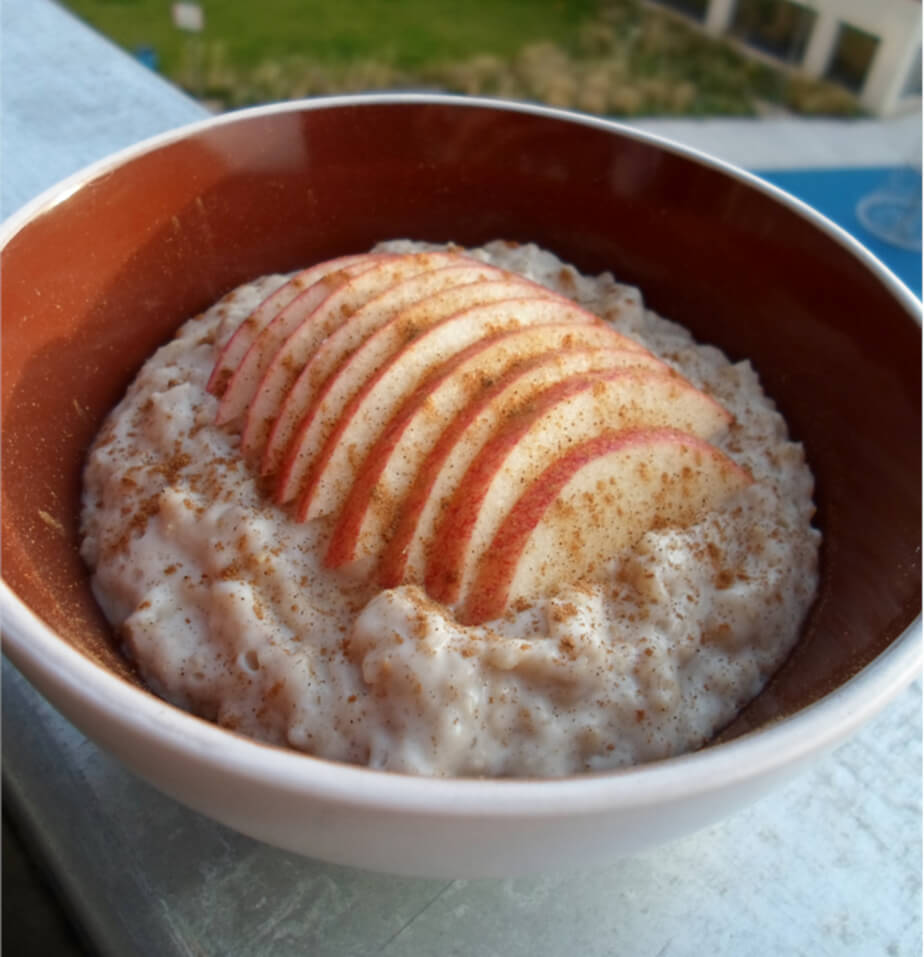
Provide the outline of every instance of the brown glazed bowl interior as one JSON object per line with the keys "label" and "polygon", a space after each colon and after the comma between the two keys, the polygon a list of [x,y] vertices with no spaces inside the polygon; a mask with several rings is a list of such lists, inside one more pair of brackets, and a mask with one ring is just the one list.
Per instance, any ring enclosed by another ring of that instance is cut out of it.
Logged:
{"label": "brown glazed bowl interior", "polygon": [[11,232],[2,253],[2,577],[11,591],[64,641],[99,665],[137,684],[95,604],[77,548],[81,467],[89,442],[144,360],[182,322],[243,281],[271,271],[286,271],[396,237],[477,245],[494,238],[540,243],[587,274],[610,269],[619,280],[639,286],[649,306],[737,359],[750,359],[806,451],[816,478],[817,521],[824,534],[821,589],[796,651],[765,691],[725,733],[726,739],[794,713],[844,683],[910,628],[920,609],[921,381],[920,331],[911,297],[852,242],[769,189],[706,159],[607,124],[541,110],[438,97],[371,97],[250,111],[210,121],[132,152],[53,196]]}

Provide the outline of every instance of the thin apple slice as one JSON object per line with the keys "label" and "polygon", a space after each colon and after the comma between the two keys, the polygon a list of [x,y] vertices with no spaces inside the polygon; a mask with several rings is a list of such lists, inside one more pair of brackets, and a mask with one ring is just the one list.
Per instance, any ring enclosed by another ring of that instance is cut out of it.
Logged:
{"label": "thin apple slice", "polygon": [[[276,496],[278,502],[285,503],[296,497],[312,464],[312,455],[319,454],[338,420],[350,401],[392,357],[424,328],[432,326],[472,306],[517,299],[552,296],[544,288],[518,277],[507,279],[479,281],[447,289],[423,299],[402,311],[373,335],[332,374],[315,395],[310,384],[300,376],[291,389],[277,421],[296,423],[281,454],[282,468]],[[281,436],[272,435],[270,441],[275,446],[282,445]]]}
{"label": "thin apple slice", "polygon": [[366,303],[411,277],[429,272],[459,261],[461,257],[456,253],[435,252],[400,255],[388,258],[356,273],[325,297],[290,333],[278,347],[270,361],[262,366],[260,379],[248,398],[247,414],[242,434],[242,451],[252,460],[259,457],[281,408],[282,403],[303,368],[326,340],[352,318]]}
{"label": "thin apple slice", "polygon": [[424,465],[442,437],[458,434],[489,405],[496,420],[488,429],[495,430],[513,402],[521,405],[533,394],[568,376],[607,369],[638,367],[670,373],[669,367],[652,355],[622,348],[625,339],[606,325],[555,323],[509,330],[478,341],[441,366],[412,393],[388,423],[364,461],[332,532],[325,560],[331,567],[377,558],[400,520],[404,504],[414,489],[422,487]]}
{"label": "thin apple slice", "polygon": [[242,447],[249,456],[262,449],[261,474],[273,475],[281,465],[287,447],[297,427],[332,374],[349,360],[352,367],[354,356],[360,348],[368,355],[367,340],[380,341],[378,333],[384,326],[391,326],[403,310],[446,289],[490,279],[498,280],[510,275],[500,269],[458,256],[452,264],[417,273],[370,299],[329,335],[312,354],[293,383],[287,369],[296,366],[300,356],[286,358],[283,352],[267,371],[250,408],[242,436]]}
{"label": "thin apple slice", "polygon": [[[416,472],[412,485],[400,505],[378,565],[377,578],[382,587],[393,587],[403,582],[423,583],[427,564],[426,545],[435,539],[437,525],[444,510],[452,499],[465,474],[487,443],[512,423],[526,423],[524,415],[537,414],[569,394],[568,390],[575,386],[552,382],[558,391],[546,392],[550,385],[541,368],[538,372],[527,366],[512,368],[454,417],[444,429]],[[674,376],[681,382],[686,383],[663,363],[646,353],[638,353],[635,360],[625,362],[625,367],[648,368],[652,371]]]}
{"label": "thin apple slice", "polygon": [[[441,364],[477,340],[505,329],[564,321],[598,324],[602,321],[578,306],[556,297],[537,295],[532,298],[507,299],[473,306],[436,323],[407,344],[374,373],[342,409],[331,411],[332,428],[320,451],[306,437],[306,431],[300,431],[292,443],[284,479],[300,493],[296,515],[302,521],[337,512],[342,505],[370,448],[400,404]],[[450,290],[442,295],[451,295],[458,290]]]}
{"label": "thin apple slice", "polygon": [[673,427],[702,438],[716,437],[726,429],[731,418],[723,407],[682,378],[644,370],[622,369],[611,372],[571,377],[540,394],[521,413],[506,420],[475,457],[442,509],[431,540],[422,545],[427,556],[426,591],[434,598],[447,604],[455,603],[462,589],[467,588],[481,554],[488,547],[500,522],[520,493],[552,462],[573,445],[602,433],[619,429],[647,427]]}
{"label": "thin apple slice", "polygon": [[381,259],[371,260],[363,260],[326,274],[310,285],[273,318],[258,334],[228,382],[216,415],[216,423],[223,426],[237,419],[245,413],[267,368],[293,332],[311,322],[320,308],[354,277],[374,268]]}
{"label": "thin apple slice", "polygon": [[345,255],[320,263],[298,272],[260,303],[254,311],[244,320],[221,350],[206,387],[208,392],[220,398],[224,393],[231,378],[257,337],[274,318],[309,287],[328,274],[357,265],[371,258],[379,258],[382,254],[369,254]]}
{"label": "thin apple slice", "polygon": [[[315,456],[320,453],[329,434],[348,403],[394,355],[388,348],[392,338],[379,329],[338,367],[316,392],[307,380],[307,370],[303,370],[287,395],[269,443],[279,458],[276,499],[281,505],[298,496]],[[478,281],[445,289],[407,307],[389,320],[389,326],[398,320],[412,324],[441,321],[472,306],[523,297],[524,287],[529,297],[546,295],[547,290],[519,277]],[[282,431],[284,427],[288,433],[284,442]]]}
{"label": "thin apple slice", "polygon": [[603,579],[615,558],[653,528],[688,526],[700,520],[753,480],[747,472],[711,444],[672,428],[608,432],[571,447],[539,473],[506,513],[480,557],[470,584],[464,587],[459,598],[459,619],[466,624],[479,624],[497,618],[519,601],[536,599],[562,585]]}

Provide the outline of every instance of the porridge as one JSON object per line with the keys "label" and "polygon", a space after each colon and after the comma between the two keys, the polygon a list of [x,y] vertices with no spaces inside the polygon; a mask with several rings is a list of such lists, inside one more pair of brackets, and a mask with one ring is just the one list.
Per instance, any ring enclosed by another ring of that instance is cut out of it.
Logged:
{"label": "porridge", "polygon": [[94,592],[147,685],[169,701],[246,735],[332,759],[419,775],[555,777],[652,761],[701,747],[754,696],[791,650],[816,589],[819,534],[811,526],[813,477],[749,363],[736,363],[645,308],[639,292],[605,275],[587,278],[537,246],[496,242],[472,251],[398,241],[297,274],[265,277],[237,289],[187,324],[147,362],[93,445],[85,472],[82,554],[93,570]]}

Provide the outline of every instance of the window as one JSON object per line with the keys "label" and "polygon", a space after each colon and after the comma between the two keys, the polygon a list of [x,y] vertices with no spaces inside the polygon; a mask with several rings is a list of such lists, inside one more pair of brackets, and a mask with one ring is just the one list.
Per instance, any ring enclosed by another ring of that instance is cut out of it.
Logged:
{"label": "window", "polygon": [[842,22],[839,28],[838,36],[826,76],[830,79],[857,93],[862,89],[879,44],[879,38]]}
{"label": "window", "polygon": [[760,50],[787,62],[801,62],[818,14],[806,7],[788,0],[739,0],[730,29],[731,35]]}
{"label": "window", "polygon": [[669,7],[701,21],[705,20],[706,15],[709,4],[709,0],[656,0],[663,6]]}

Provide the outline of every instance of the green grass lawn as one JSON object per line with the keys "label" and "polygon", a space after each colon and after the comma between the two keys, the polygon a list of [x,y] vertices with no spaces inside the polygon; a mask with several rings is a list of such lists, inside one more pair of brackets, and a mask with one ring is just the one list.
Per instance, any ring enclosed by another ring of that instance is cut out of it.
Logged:
{"label": "green grass lawn", "polygon": [[[573,50],[581,25],[597,13],[597,0],[357,0],[215,0],[201,4],[205,15],[204,39],[223,44],[229,61],[239,68],[255,68],[268,59],[305,57],[329,64],[341,64],[358,59],[377,59],[407,70],[468,56],[474,52],[510,57],[526,44],[549,39]],[[66,0],[67,7],[127,49],[155,46],[166,74],[180,68],[185,36],[172,25],[169,0]]]}
{"label": "green grass lawn", "polygon": [[752,115],[769,104],[804,113],[844,115],[857,112],[856,99],[839,87],[802,78],[747,57],[727,43],[708,37],[677,17],[638,0],[346,0],[204,0],[205,28],[201,35],[184,34],[172,24],[170,0],[64,0],[73,11],[129,51],[153,47],[162,73],[191,92],[224,108],[312,95],[376,89],[426,88],[533,100],[604,115]]}

